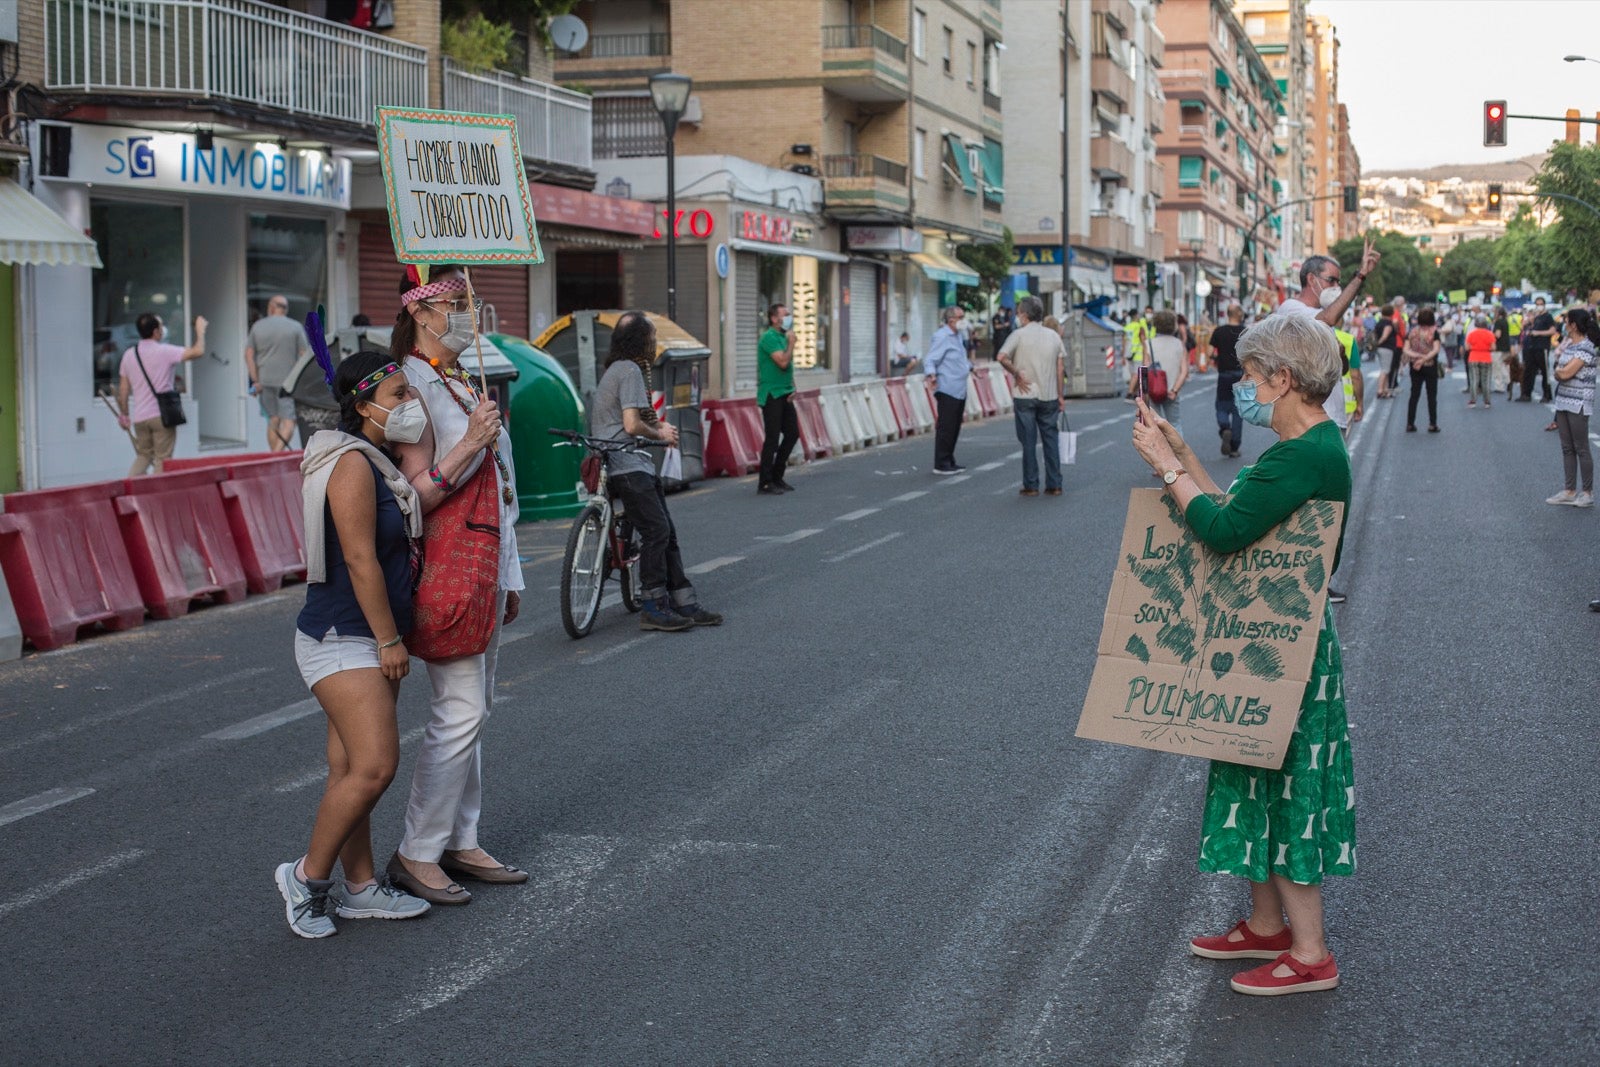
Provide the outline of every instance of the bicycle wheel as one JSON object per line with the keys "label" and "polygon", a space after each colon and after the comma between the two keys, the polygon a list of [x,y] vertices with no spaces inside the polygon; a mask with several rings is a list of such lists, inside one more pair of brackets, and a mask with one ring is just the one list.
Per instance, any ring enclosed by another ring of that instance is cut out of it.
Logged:
{"label": "bicycle wheel", "polygon": [[641,608],[643,599],[640,584],[639,553],[640,547],[638,534],[628,525],[624,530],[623,541],[626,547],[626,555],[623,561],[616,561],[620,572],[620,581],[622,602],[626,610],[631,613],[637,613]]}
{"label": "bicycle wheel", "polygon": [[604,581],[609,568],[607,557],[607,541],[601,506],[591,503],[579,514],[569,533],[564,558],[561,586],[561,612],[563,625],[570,637],[577,639],[586,635],[592,628],[597,613]]}

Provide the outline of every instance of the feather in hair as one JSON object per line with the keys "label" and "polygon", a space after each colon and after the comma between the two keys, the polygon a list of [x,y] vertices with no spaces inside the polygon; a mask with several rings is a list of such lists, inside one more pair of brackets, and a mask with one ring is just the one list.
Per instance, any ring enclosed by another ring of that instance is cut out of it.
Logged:
{"label": "feather in hair", "polygon": [[322,317],[314,311],[307,314],[305,322],[305,331],[318,365],[322,368],[327,385],[332,388],[335,375],[335,367],[325,339]]}

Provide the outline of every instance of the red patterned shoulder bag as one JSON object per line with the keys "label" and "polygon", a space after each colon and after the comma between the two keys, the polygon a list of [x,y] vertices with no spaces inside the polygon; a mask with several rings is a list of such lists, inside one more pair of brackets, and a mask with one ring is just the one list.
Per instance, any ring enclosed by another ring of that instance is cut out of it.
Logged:
{"label": "red patterned shoulder bag", "polygon": [[496,611],[500,563],[500,511],[494,467],[486,458],[475,473],[424,517],[423,560],[420,579],[414,596],[413,629],[406,642],[409,652],[427,661],[437,661],[485,653],[498,620]]}

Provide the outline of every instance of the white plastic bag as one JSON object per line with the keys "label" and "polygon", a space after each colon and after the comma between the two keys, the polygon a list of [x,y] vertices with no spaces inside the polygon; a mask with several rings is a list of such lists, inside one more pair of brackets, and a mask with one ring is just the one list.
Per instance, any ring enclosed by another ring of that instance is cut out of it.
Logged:
{"label": "white plastic bag", "polygon": [[660,470],[660,476],[663,482],[683,481],[682,453],[678,447],[669,447],[664,453]]}
{"label": "white plastic bag", "polygon": [[1058,435],[1058,445],[1060,461],[1063,465],[1076,465],[1078,432],[1063,430]]}

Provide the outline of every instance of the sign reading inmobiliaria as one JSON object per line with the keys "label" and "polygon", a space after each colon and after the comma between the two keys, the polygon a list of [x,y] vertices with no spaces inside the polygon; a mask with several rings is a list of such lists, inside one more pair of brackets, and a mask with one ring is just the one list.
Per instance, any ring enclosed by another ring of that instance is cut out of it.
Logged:
{"label": "sign reading inmobiliaria", "polygon": [[544,262],[513,117],[379,107],[377,117],[381,165],[394,244],[401,263],[534,264]]}

